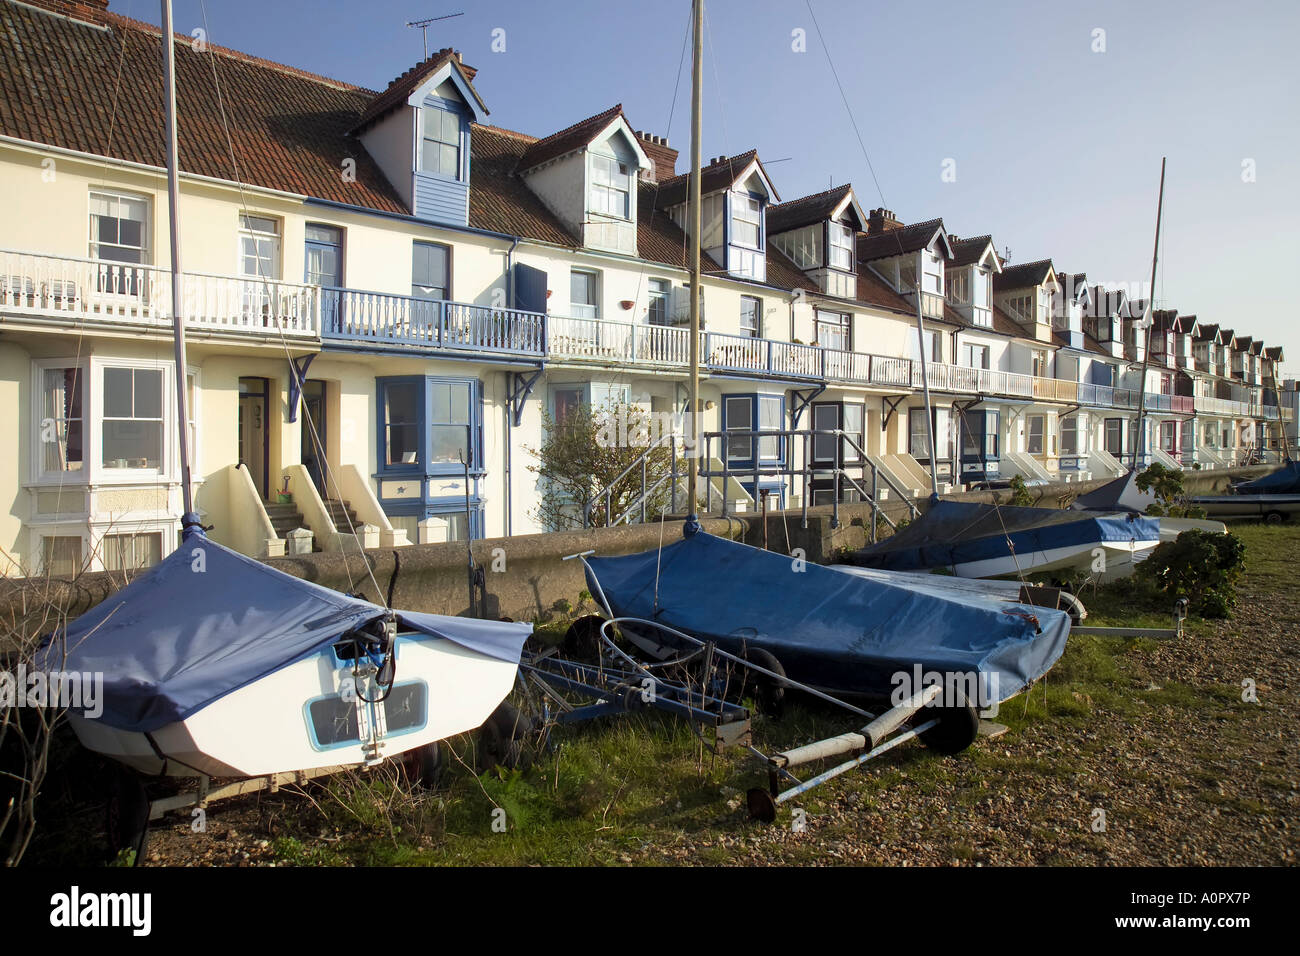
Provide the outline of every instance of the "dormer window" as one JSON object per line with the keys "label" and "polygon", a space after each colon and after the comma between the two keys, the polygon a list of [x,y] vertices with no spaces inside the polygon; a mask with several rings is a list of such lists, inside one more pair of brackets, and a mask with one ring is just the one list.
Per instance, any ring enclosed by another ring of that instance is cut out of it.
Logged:
{"label": "dormer window", "polygon": [[990,304],[992,276],[990,272],[983,268],[978,268],[974,271],[972,320],[975,325],[983,327],[992,327],[992,313]]}
{"label": "dormer window", "polygon": [[423,131],[421,162],[421,171],[456,180],[461,179],[461,119],[457,112],[426,104],[422,111]]}
{"label": "dormer window", "polygon": [[944,275],[943,262],[941,258],[928,250],[922,250],[923,291],[935,295],[942,296],[944,291]]}
{"label": "dormer window", "polygon": [[632,172],[628,165],[616,159],[593,153],[592,160],[591,212],[629,221],[631,217],[630,205]]}
{"label": "dormer window", "polygon": [[853,272],[854,237],[852,230],[846,225],[836,222],[830,222],[829,227],[830,248],[829,267],[848,272]]}
{"label": "dormer window", "polygon": [[733,194],[732,243],[755,249],[762,249],[762,201],[756,197],[740,194]]}

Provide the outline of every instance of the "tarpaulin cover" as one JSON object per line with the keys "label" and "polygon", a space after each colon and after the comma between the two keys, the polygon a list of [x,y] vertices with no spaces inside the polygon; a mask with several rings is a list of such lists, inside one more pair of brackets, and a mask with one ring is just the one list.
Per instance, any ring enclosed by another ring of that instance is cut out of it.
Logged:
{"label": "tarpaulin cover", "polygon": [[1131,470],[1124,475],[1111,481],[1092,491],[1078,496],[1071,506],[1073,510],[1114,512],[1125,511],[1141,514],[1146,514],[1148,506],[1156,502],[1156,496],[1150,491],[1141,491],[1136,484],[1136,472]]}
{"label": "tarpaulin cover", "polygon": [[603,593],[615,615],[654,620],[736,653],[753,646],[773,653],[791,679],[845,694],[887,696],[894,690],[893,677],[902,671],[912,675],[914,666],[942,674],[996,674],[997,700],[1009,698],[1046,672],[1063,652],[1070,625],[1067,613],[970,595],[947,597],[918,589],[888,585],[698,532],[659,551],[587,560],[587,580],[593,594]]}
{"label": "tarpaulin cover", "polygon": [[1239,483],[1234,486],[1234,491],[1239,494],[1263,495],[1268,494],[1300,494],[1300,461],[1288,461],[1278,470],[1253,480]]}
{"label": "tarpaulin cover", "polygon": [[[227,694],[335,642],[343,634],[387,616],[384,607],[293,577],[194,533],[169,557],[72,622],[43,648],[37,664],[43,669],[103,673],[104,685],[103,722],[127,731],[149,732],[186,717]],[[516,663],[532,626],[397,610],[398,629],[444,638],[462,647],[504,662]]]}
{"label": "tarpaulin cover", "polygon": [[941,568],[1009,556],[1008,539],[1013,542],[1016,556],[1080,545],[1159,540],[1159,519],[1131,514],[1107,514],[1056,509],[998,506],[973,502],[937,501],[923,515],[890,537],[853,554],[850,563],[893,570],[914,570]]}

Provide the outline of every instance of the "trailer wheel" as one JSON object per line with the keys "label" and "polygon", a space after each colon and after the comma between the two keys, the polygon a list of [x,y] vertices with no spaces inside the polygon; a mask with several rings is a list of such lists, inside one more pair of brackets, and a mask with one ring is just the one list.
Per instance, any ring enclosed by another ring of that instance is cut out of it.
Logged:
{"label": "trailer wheel", "polygon": [[514,769],[526,770],[531,764],[531,758],[527,750],[526,741],[533,728],[532,720],[525,717],[510,701],[503,701],[479,730],[476,742],[476,766],[480,774],[499,765],[509,770]]}
{"label": "trailer wheel", "polygon": [[401,757],[401,768],[407,779],[414,786],[426,789],[434,789],[439,785],[446,768],[446,756],[440,741],[435,741],[405,753]]}
{"label": "trailer wheel", "polygon": [[601,630],[606,620],[598,615],[587,615],[574,621],[566,631],[561,647],[563,654],[573,660],[588,662],[599,660],[601,653]]}
{"label": "trailer wheel", "polygon": [[771,793],[766,788],[751,788],[747,793],[747,806],[751,819],[769,824],[775,821],[777,813],[777,805]]}
{"label": "trailer wheel", "polygon": [[135,851],[135,862],[137,866],[144,854],[147,841],[150,804],[143,781],[138,774],[128,768],[119,765],[110,770],[105,806],[105,835],[111,856],[115,859],[121,851],[129,849]]}
{"label": "trailer wheel", "polygon": [[780,680],[758,673],[752,673],[755,702],[760,712],[766,716],[779,717],[783,711],[785,694],[787,685],[784,680],[786,673],[778,659],[767,650],[756,647],[748,647],[742,655],[748,662],[780,675]]}
{"label": "trailer wheel", "polygon": [[1281,524],[1284,520],[1285,516],[1282,512],[1276,511],[1269,511],[1264,515],[1264,519],[1267,524],[1274,525]]}
{"label": "trailer wheel", "polygon": [[980,717],[976,708],[963,702],[955,705],[923,708],[917,719],[923,721],[938,717],[939,723],[918,735],[921,741],[928,748],[945,755],[954,755],[967,749],[978,736]]}

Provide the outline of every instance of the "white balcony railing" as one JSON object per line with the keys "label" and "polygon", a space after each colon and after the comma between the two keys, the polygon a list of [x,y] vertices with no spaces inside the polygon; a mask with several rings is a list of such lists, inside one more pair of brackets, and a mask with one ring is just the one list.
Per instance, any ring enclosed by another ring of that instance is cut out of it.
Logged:
{"label": "white balcony railing", "polygon": [[[165,330],[173,322],[171,271],[155,266],[24,253],[0,249],[0,312],[35,319]],[[319,333],[320,288],[304,284],[186,272],[181,275],[182,311],[186,329],[263,336],[317,337]]]}

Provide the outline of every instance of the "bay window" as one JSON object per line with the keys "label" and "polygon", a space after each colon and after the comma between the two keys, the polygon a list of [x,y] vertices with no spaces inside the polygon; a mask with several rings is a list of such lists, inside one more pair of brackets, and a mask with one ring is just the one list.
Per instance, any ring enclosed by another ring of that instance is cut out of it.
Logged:
{"label": "bay window", "polygon": [[163,466],[164,419],[163,373],[161,369],[106,367],[103,372],[101,397],[102,421],[100,464],[107,469],[141,469],[160,470]]}
{"label": "bay window", "polygon": [[[909,438],[908,453],[919,461],[930,462],[933,456],[931,452],[930,435],[924,408],[914,408],[909,410]],[[951,408],[939,407],[933,409],[932,423],[935,442],[941,461],[953,458],[955,448],[954,420]]]}
{"label": "bay window", "polygon": [[104,535],[99,544],[99,556],[105,571],[135,571],[150,567],[158,563],[162,557],[162,532],[146,532],[142,533],[108,534]]}
{"label": "bay window", "polygon": [[849,314],[817,310],[815,317],[815,330],[816,344],[824,348],[842,351],[852,351],[851,318]]}
{"label": "bay window", "polygon": [[1026,449],[1029,455],[1041,456],[1045,454],[1046,415],[1030,415],[1027,421],[1027,442]]}
{"label": "bay window", "polygon": [[84,466],[83,371],[76,367],[44,368],[42,374],[43,416],[40,422],[40,441],[43,451],[41,470],[46,474],[80,472]]}
{"label": "bay window", "polygon": [[762,222],[763,216],[761,200],[755,197],[738,193],[732,193],[732,220],[731,243],[755,249],[762,249]]}
{"label": "bay window", "polygon": [[1078,418],[1077,414],[1064,417],[1060,420],[1061,442],[1061,452],[1063,456],[1073,456],[1080,453]]}
{"label": "bay window", "polygon": [[480,429],[482,397],[479,385],[475,380],[437,378],[424,376],[406,376],[377,379],[379,412],[378,457],[382,472],[456,475],[462,472],[462,455],[471,471],[481,471]]}
{"label": "bay window", "polygon": [[854,236],[852,230],[846,225],[836,222],[829,222],[829,267],[843,271],[850,272],[854,271],[853,265],[854,251]]}
{"label": "bay window", "polygon": [[[784,398],[780,396],[747,394],[725,396],[723,404],[723,431],[737,434],[728,434],[726,438],[726,453],[728,462],[752,465],[754,460],[754,432],[781,430],[784,413]],[[784,441],[780,435],[761,436],[757,437],[758,460],[762,463],[778,463],[784,459],[783,451]]]}

